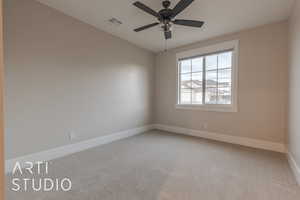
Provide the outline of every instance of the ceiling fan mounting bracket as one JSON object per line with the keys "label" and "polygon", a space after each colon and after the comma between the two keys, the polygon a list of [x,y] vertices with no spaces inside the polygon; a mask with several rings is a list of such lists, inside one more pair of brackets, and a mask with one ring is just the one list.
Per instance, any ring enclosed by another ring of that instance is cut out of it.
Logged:
{"label": "ceiling fan mounting bracket", "polygon": [[168,0],[166,0],[162,2],[163,7],[165,8],[169,8],[169,7],[171,4],[172,3]]}

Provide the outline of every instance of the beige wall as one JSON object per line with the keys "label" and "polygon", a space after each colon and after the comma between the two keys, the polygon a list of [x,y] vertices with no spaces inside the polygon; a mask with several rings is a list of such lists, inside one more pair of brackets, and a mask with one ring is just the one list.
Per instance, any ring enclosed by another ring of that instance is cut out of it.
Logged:
{"label": "beige wall", "polygon": [[65,145],[70,143],[68,133],[72,130],[79,137],[76,141],[108,134],[141,126],[151,123],[152,119],[152,105],[154,65],[154,55],[127,42],[103,32],[34,1],[30,0],[5,0],[5,76],[6,92],[5,96],[6,126],[6,159]]}
{"label": "beige wall", "polygon": [[290,152],[298,163],[300,167],[300,2],[295,0],[296,4],[294,7],[293,13],[290,19],[290,32],[289,39],[290,37],[289,45],[290,49],[289,72],[289,133],[288,137],[289,141],[289,150]]}
{"label": "beige wall", "polygon": [[[199,130],[203,130],[203,125],[207,124],[207,130],[213,132],[231,135],[284,143],[286,131],[287,101],[287,66],[288,22],[282,22],[276,24],[268,25],[249,30],[212,39],[172,50],[168,52],[157,55],[156,62],[156,110],[155,119],[156,123],[182,127]],[[239,51],[238,88],[238,113],[207,112],[196,110],[179,110],[175,108],[176,96],[176,61],[175,54],[178,52],[217,43],[223,41],[237,39],[240,41]]]}

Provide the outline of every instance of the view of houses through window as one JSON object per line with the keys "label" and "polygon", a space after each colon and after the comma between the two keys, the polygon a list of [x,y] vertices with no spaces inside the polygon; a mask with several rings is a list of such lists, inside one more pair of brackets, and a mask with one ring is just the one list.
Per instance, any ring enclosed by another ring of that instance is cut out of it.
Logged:
{"label": "view of houses through window", "polygon": [[234,51],[230,50],[212,54],[186,59],[179,60],[179,93],[178,97],[179,101],[179,104],[214,104],[227,105],[232,103],[231,93],[232,91],[232,56],[233,52]]}

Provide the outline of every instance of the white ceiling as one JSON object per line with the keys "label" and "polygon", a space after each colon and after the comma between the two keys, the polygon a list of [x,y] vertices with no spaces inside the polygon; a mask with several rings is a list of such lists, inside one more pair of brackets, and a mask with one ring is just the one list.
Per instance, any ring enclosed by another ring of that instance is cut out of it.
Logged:
{"label": "white ceiling", "polygon": [[[213,37],[261,25],[283,20],[288,18],[294,0],[195,0],[187,9],[177,16],[178,19],[187,19],[202,20],[206,22],[203,28],[200,29],[175,25],[173,28],[173,38],[168,41],[168,48],[172,48]],[[129,41],[143,48],[156,52],[163,50],[165,45],[163,34],[158,26],[138,33],[134,32],[133,29],[156,21],[154,17],[140,10],[131,4],[136,0],[37,0],[40,2],[63,12],[80,20],[121,38]],[[138,0],[157,11],[162,8],[161,4],[162,0]],[[114,16],[124,23],[120,26],[114,26],[107,21]],[[171,0],[171,8],[180,0]]]}

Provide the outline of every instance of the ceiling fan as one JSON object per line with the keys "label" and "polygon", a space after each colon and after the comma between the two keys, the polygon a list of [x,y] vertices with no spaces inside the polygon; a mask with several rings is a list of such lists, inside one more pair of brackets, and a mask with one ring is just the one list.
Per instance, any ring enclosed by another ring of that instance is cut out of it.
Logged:
{"label": "ceiling fan", "polygon": [[157,22],[140,27],[136,29],[133,31],[137,32],[153,27],[157,25],[162,24],[162,28],[164,32],[165,40],[170,39],[172,38],[172,34],[171,29],[172,24],[181,25],[200,28],[203,26],[204,22],[202,21],[190,20],[178,19],[174,19],[175,17],[191,4],[194,0],[180,0],[179,2],[173,9],[169,8],[171,4],[172,3],[168,0],[163,0],[162,4],[164,8],[158,12],[155,11],[144,4],[138,1],[132,4],[135,6],[153,16],[157,18],[159,22]]}

